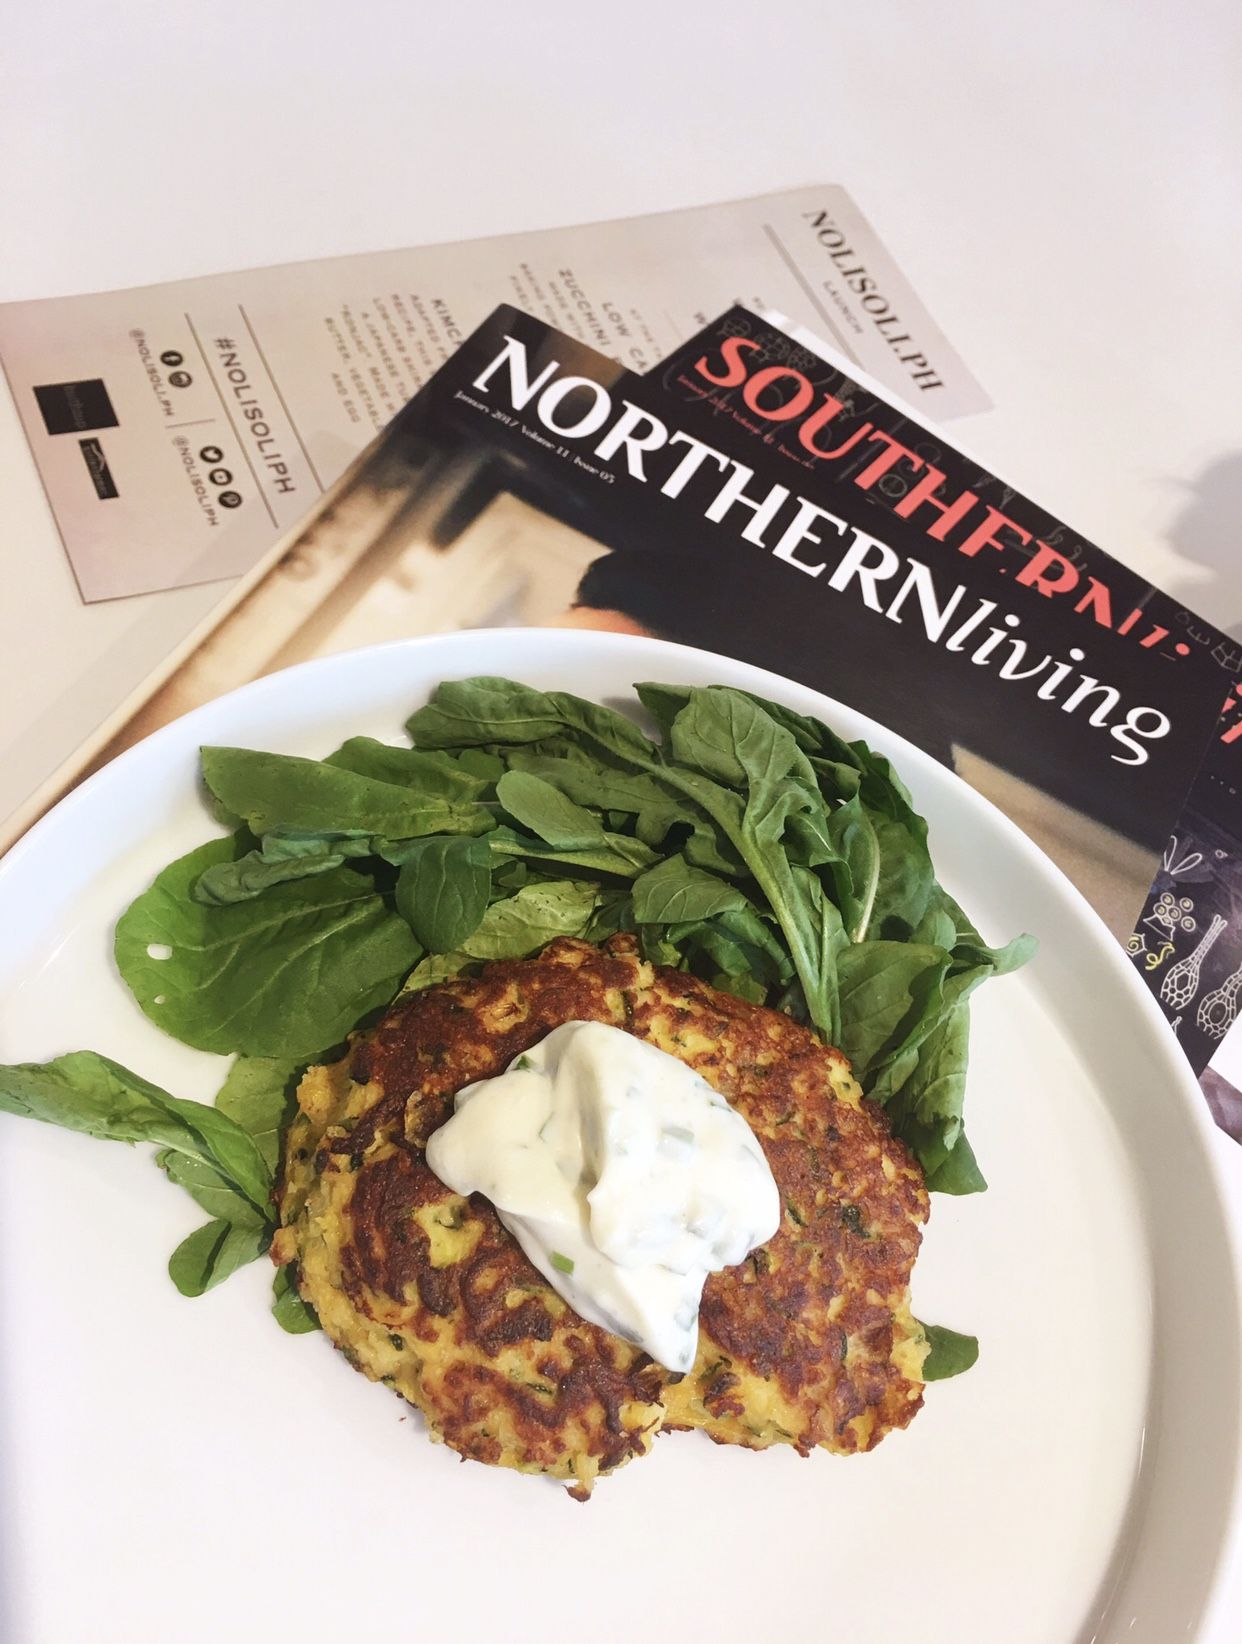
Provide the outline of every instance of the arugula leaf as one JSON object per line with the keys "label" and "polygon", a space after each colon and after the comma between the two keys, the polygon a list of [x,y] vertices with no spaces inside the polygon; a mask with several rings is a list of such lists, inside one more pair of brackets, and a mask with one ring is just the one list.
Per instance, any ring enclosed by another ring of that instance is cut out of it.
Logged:
{"label": "arugula leaf", "polygon": [[861,798],[856,795],[836,808],[829,818],[829,835],[848,876],[848,887],[837,880],[838,901],[849,929],[850,940],[855,943],[863,941],[871,924],[880,881],[881,848],[875,829]]}
{"label": "arugula leaf", "polygon": [[799,776],[806,774],[805,760],[793,736],[748,697],[726,688],[714,686],[690,690],[687,702],[669,726],[669,750],[673,759],[733,788],[745,786],[762,789],[792,773]]}
{"label": "arugula leaf", "polygon": [[256,836],[280,828],[306,833],[321,832],[330,837],[376,835],[398,839],[443,832],[472,834],[486,831],[494,819],[482,804],[416,795],[408,788],[321,761],[236,748],[204,747],[201,751],[201,767],[207,787],[230,813],[244,820]]}
{"label": "arugula leaf", "polygon": [[742,967],[722,965],[725,969],[742,969],[773,986],[784,984],[794,976],[794,969],[788,950],[773,925],[752,906],[743,909],[726,911],[716,915],[701,927],[704,940],[718,934],[721,940],[736,944],[742,955]]}
{"label": "arugula leaf", "polygon": [[752,907],[727,911],[709,918],[668,925],[656,924],[640,927],[644,954],[649,960],[691,970],[722,990],[755,1003],[765,1003],[772,988],[788,980],[793,970],[784,946]]}
{"label": "arugula leaf", "polygon": [[368,879],[347,868],[337,868],[308,880],[272,886],[259,900],[215,907],[193,901],[189,891],[204,870],[233,857],[235,841],[217,838],[168,866],[119,919],[115,937],[116,962],[142,1009],[159,1026],[198,1049],[306,1062],[341,1040],[367,1011],[385,1002],[422,951],[405,921],[389,910]]}
{"label": "arugula leaf", "polygon": [[606,811],[634,815],[637,838],[649,847],[659,845],[676,822],[691,820],[684,806],[648,774],[622,770],[589,756],[572,758],[518,748],[508,750],[509,767],[537,775],[580,805],[592,805]]}
{"label": "arugula leaf", "polygon": [[467,680],[441,683],[429,703],[410,716],[405,727],[413,743],[422,748],[459,749],[497,743],[530,743],[558,734],[563,723],[549,695],[506,679],[488,676],[477,676]]}
{"label": "arugula leaf", "polygon": [[600,844],[606,835],[603,825],[588,809],[572,800],[551,783],[529,771],[509,770],[499,779],[496,790],[498,800],[512,818],[547,844],[558,850],[587,849]]}
{"label": "arugula leaf", "polygon": [[369,737],[360,736],[349,739],[334,753],[328,756],[324,763],[378,781],[412,790],[424,798],[438,798],[457,803],[467,803],[481,796],[492,784],[495,778],[467,766],[449,754],[388,744]]}
{"label": "arugula leaf", "polygon": [[793,736],[799,747],[806,753],[826,798],[836,802],[846,802],[859,791],[864,765],[855,749],[820,721],[750,693],[744,693]]}
{"label": "arugula leaf", "polygon": [[74,1052],[43,1064],[20,1064],[0,1067],[0,1109],[105,1139],[128,1143],[149,1142],[189,1159],[211,1171],[262,1220],[269,1219],[272,1175],[254,1140],[230,1117],[207,1105],[176,1098],[117,1063],[92,1051]]}
{"label": "arugula leaf", "polygon": [[945,1327],[923,1324],[921,1328],[932,1345],[924,1362],[922,1375],[925,1383],[953,1377],[970,1369],[978,1359],[978,1341],[976,1337],[961,1334]]}
{"label": "arugula leaf", "polygon": [[260,848],[207,868],[192,887],[191,894],[196,901],[220,905],[252,899],[276,884],[309,877],[342,865],[348,857],[370,854],[370,839],[350,840],[338,838],[330,842],[322,836],[273,832],[264,836]]}
{"label": "arugula leaf", "polygon": [[410,994],[444,981],[452,980],[475,962],[469,954],[463,953],[429,954],[410,972],[397,996],[399,1000]]}
{"label": "arugula leaf", "polygon": [[[934,880],[925,823],[889,762],[860,742],[849,744],[817,720],[728,687],[638,686],[639,697],[662,729],[663,749],[655,747],[622,716],[566,695],[485,678],[447,686],[409,724],[415,739],[496,745],[508,763],[548,782],[586,811],[635,816],[637,838],[669,853],[668,834],[676,829],[685,866],[740,880],[775,916],[797,983],[784,978],[779,1002],[845,1049],[868,1093],[890,1105],[892,1119],[931,1174],[960,1192],[984,1185],[970,1154],[960,1150],[967,993],[982,979],[1029,958],[1031,943],[1022,939],[1002,950],[989,949]],[[648,955],[726,977],[742,976],[743,948],[708,918],[697,929],[656,918],[640,896],[629,908],[617,901],[596,929],[614,928],[628,916],[638,920]]]}
{"label": "arugula leaf", "polygon": [[183,1296],[197,1297],[222,1282],[234,1272],[265,1254],[271,1242],[272,1230],[269,1225],[240,1223],[218,1218],[191,1233],[176,1249],[168,1261],[169,1277]]}
{"label": "arugula leaf", "polygon": [[674,923],[686,920],[702,920],[723,912],[738,911],[748,906],[748,899],[740,889],[720,878],[689,865],[683,856],[675,854],[636,879],[632,894],[633,916],[642,924]]}
{"label": "arugula leaf", "polygon": [[238,1056],[233,1062],[215,1099],[216,1110],[232,1119],[253,1138],[266,1164],[274,1176],[278,1165],[281,1139],[296,1110],[296,1090],[303,1064],[270,1058]]}
{"label": "arugula leaf", "polygon": [[538,691],[513,681],[487,676],[441,684],[428,705],[411,716],[405,728],[418,746],[437,748],[526,744],[556,737],[567,730],[580,732],[623,761],[641,765],[653,755],[652,745],[633,722],[616,712],[567,693]]}
{"label": "arugula leaf", "polygon": [[180,1187],[211,1217],[234,1225],[260,1227],[268,1219],[216,1169],[198,1159],[163,1147],[155,1154],[155,1161],[171,1182]]}
{"label": "arugula leaf", "polygon": [[691,687],[674,686],[656,682],[638,682],[634,687],[637,697],[659,727],[664,746],[667,751],[673,722],[687,702],[691,693]]}
{"label": "arugula leaf", "polygon": [[[804,785],[783,781],[802,757],[792,736],[774,723],[756,705],[743,696],[744,710],[726,699],[740,696],[718,687],[694,690],[670,729],[670,744],[680,764],[662,773],[664,779],[698,802],[716,821],[745,862],[784,931],[812,1021],[831,1040],[839,1019],[835,981],[828,961],[834,949],[823,894],[812,874],[800,879],[780,844],[791,806],[807,802]],[[695,759],[732,782],[746,782],[745,799],[690,767]]]}
{"label": "arugula leaf", "polygon": [[402,866],[395,893],[397,909],[407,921],[423,948],[435,954],[458,950],[477,929],[487,907],[491,890],[491,852],[486,837],[438,836],[417,842]]}
{"label": "arugula leaf", "polygon": [[987,1190],[987,1183],[979,1167],[969,1140],[963,1130],[940,1164],[928,1170],[925,1179],[928,1190],[959,1196]]}
{"label": "arugula leaf", "polygon": [[322,1327],[313,1307],[301,1297],[295,1282],[293,1264],[278,1267],[273,1282],[273,1300],[271,1311],[278,1324],[290,1334],[310,1333]]}
{"label": "arugula leaf", "polygon": [[872,823],[879,853],[878,873],[868,930],[883,939],[904,940],[910,937],[926,913],[935,884],[934,873],[925,837],[903,820],[872,813]]}
{"label": "arugula leaf", "polygon": [[867,1090],[872,1068],[899,1035],[920,1003],[920,993],[929,976],[940,979],[948,967],[949,957],[943,950],[907,942],[878,940],[847,946],[838,956],[841,1020],[840,1047],[852,1063],[855,1075]]}
{"label": "arugula leaf", "polygon": [[513,896],[494,903],[488,908],[476,930],[462,946],[462,951],[472,959],[521,958],[539,950],[557,936],[580,936],[587,927],[597,899],[596,886],[569,880],[553,880],[526,885]]}
{"label": "arugula leaf", "polygon": [[105,1139],[157,1144],[156,1161],[171,1181],[182,1187],[213,1219],[179,1244],[169,1261],[169,1275],[183,1295],[198,1296],[268,1250],[276,1217],[271,1201],[275,1147],[268,1151],[224,1110],[174,1097],[122,1066],[92,1052],[78,1052],[47,1063],[0,1067],[0,1108]]}
{"label": "arugula leaf", "polygon": [[628,888],[611,894],[605,887],[583,936],[586,941],[599,944],[620,931],[635,929],[631,896]]}
{"label": "arugula leaf", "polygon": [[660,860],[656,853],[636,839],[621,834],[604,833],[599,846],[576,849],[555,849],[538,839],[528,839],[505,827],[498,827],[486,835],[486,843],[493,855],[502,859],[515,857],[567,867],[574,867],[631,878]]}

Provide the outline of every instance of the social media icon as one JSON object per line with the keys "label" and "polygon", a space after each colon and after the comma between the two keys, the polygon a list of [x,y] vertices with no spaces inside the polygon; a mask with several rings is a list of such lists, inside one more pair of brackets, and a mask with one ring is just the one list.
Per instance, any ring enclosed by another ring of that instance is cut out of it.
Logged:
{"label": "social media icon", "polygon": [[240,494],[232,490],[227,490],[219,493],[218,500],[222,506],[231,509],[240,506],[243,500]]}
{"label": "social media icon", "polygon": [[184,362],[184,358],[183,354],[175,350],[169,350],[162,353],[160,356],[161,363],[170,368],[181,366]]}
{"label": "social media icon", "polygon": [[192,381],[190,373],[182,370],[171,371],[168,380],[171,385],[178,388],[188,387]]}
{"label": "social media icon", "polygon": [[227,486],[231,484],[233,476],[228,469],[221,467],[212,470],[208,476],[211,483],[220,486]]}
{"label": "social media icon", "polygon": [[218,446],[210,445],[201,448],[199,454],[200,460],[208,464],[214,464],[222,461],[224,453]]}

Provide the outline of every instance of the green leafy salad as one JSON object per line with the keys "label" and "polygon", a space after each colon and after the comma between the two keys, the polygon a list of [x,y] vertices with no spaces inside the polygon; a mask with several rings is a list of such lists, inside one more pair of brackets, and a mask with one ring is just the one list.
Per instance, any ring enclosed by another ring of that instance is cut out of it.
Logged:
{"label": "green leafy salad", "polygon": [[[156,1144],[156,1163],[210,1218],[172,1254],[169,1273],[183,1294],[197,1295],[266,1252],[277,1223],[271,1194],[298,1078],[398,996],[496,960],[531,956],[560,935],[600,942],[620,930],[635,931],[648,960],[691,971],[719,989],[793,1014],[846,1054],[859,1081],[921,1163],[930,1189],[961,1195],[986,1187],[962,1124],[971,994],[981,981],[1017,968],[1035,947],[1029,936],[992,949],[934,875],[924,822],[887,760],[815,720],[732,688],[639,684],[637,695],[658,730],[654,741],[624,714],[568,694],[482,676],[445,684],[408,720],[409,747],[354,737],[322,761],[235,748],[204,747],[201,773],[219,814],[233,828],[168,865],[118,920],[114,949],[120,973],[150,1020],[190,1047],[235,1057],[214,1106],[179,1099],[92,1051],[0,1069],[0,1108],[109,1139]],[[928,1379],[973,1363],[974,1340],[936,1330]],[[281,1268],[272,1310],[288,1330],[313,1329],[317,1321]]]}

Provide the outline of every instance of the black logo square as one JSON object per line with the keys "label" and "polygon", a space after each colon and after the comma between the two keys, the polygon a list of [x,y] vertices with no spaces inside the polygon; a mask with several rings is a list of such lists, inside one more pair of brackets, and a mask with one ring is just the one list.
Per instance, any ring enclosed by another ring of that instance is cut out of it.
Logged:
{"label": "black logo square", "polygon": [[89,379],[84,381],[37,386],[34,391],[47,432],[51,435],[78,433],[120,426],[103,379]]}

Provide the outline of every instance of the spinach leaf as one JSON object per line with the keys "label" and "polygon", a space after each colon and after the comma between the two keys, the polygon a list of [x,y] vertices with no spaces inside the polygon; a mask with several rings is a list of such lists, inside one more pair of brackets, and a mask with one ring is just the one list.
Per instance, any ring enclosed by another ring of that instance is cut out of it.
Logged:
{"label": "spinach leaf", "polygon": [[925,1383],[953,1377],[968,1370],[976,1363],[978,1356],[978,1341],[976,1337],[960,1334],[945,1327],[930,1325],[921,1326],[932,1346],[924,1362],[922,1375]]}
{"label": "spinach leaf", "polygon": [[748,906],[748,900],[741,890],[716,876],[689,865],[683,856],[675,855],[668,858],[636,879],[632,891],[634,916],[641,924],[674,923],[686,920],[701,920],[726,911],[737,911]]}
{"label": "spinach leaf", "polygon": [[510,897],[491,904],[474,934],[462,945],[462,951],[470,957],[480,959],[520,958],[536,952],[557,936],[580,936],[588,925],[597,899],[597,887],[569,880],[555,880],[529,884]]}
{"label": "spinach leaf", "polygon": [[421,952],[406,922],[387,907],[368,879],[347,868],[337,868],[309,880],[273,886],[260,900],[213,907],[193,901],[189,890],[205,869],[232,858],[236,842],[217,838],[171,864],[122,916],[116,928],[115,951],[118,968],[145,1013],[159,1026],[195,1048],[305,1062],[340,1041],[367,1011],[386,1001]]}
{"label": "spinach leaf", "polygon": [[290,1334],[310,1333],[322,1327],[314,1308],[300,1296],[294,1278],[294,1269],[291,1264],[279,1267],[273,1281],[273,1300],[271,1311],[278,1324]]}
{"label": "spinach leaf", "polygon": [[329,837],[379,835],[397,840],[440,832],[479,834],[492,825],[491,814],[480,804],[419,795],[402,786],[323,762],[298,757],[224,747],[205,747],[200,751],[204,781],[222,806],[246,822],[256,836],[277,829],[324,834]]}
{"label": "spinach leaf", "polygon": [[459,950],[481,923],[491,892],[491,854],[487,839],[449,835],[418,841],[401,868],[395,894],[397,907],[424,949],[435,954]]}
{"label": "spinach leaf", "polygon": [[181,1295],[196,1297],[219,1284],[237,1270],[262,1256],[270,1245],[272,1230],[268,1225],[238,1223],[221,1219],[211,1221],[190,1234],[174,1251],[168,1262],[169,1275]]}

